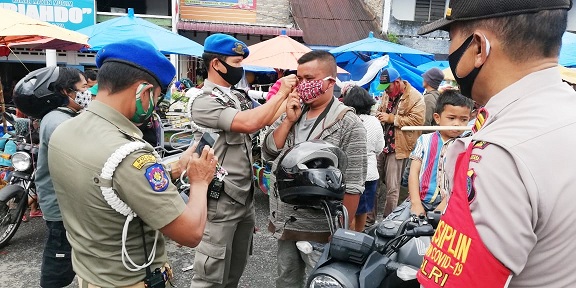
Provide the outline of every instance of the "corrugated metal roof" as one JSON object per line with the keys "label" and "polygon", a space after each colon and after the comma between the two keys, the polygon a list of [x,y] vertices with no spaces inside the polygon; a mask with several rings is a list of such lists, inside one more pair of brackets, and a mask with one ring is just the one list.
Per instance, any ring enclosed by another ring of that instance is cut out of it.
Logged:
{"label": "corrugated metal roof", "polygon": [[282,34],[282,31],[285,31],[287,36],[298,37],[303,37],[303,31],[298,29],[273,27],[250,25],[221,24],[217,23],[195,22],[182,21],[178,21],[177,25],[178,29],[192,31],[204,31],[226,33],[233,33],[257,35],[270,35],[277,36]]}
{"label": "corrugated metal roof", "polygon": [[311,45],[318,45],[339,46],[366,38],[371,30],[375,35],[379,35],[380,28],[376,16],[371,13],[361,0],[290,0],[293,17],[298,26],[303,32],[303,39],[306,44]]}

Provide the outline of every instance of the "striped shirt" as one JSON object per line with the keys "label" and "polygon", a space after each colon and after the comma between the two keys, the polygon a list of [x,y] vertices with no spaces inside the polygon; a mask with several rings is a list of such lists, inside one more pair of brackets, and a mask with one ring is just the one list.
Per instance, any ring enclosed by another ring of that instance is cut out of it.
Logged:
{"label": "striped shirt", "polygon": [[[420,192],[420,198],[423,203],[430,204],[436,207],[442,200],[442,198],[440,186],[442,182],[441,171],[442,164],[445,152],[447,147],[441,137],[440,133],[437,131],[433,133],[424,134],[419,137],[413,150],[410,155],[410,158],[414,160],[418,160],[422,163],[419,174]],[[448,142],[453,142],[449,140]]]}

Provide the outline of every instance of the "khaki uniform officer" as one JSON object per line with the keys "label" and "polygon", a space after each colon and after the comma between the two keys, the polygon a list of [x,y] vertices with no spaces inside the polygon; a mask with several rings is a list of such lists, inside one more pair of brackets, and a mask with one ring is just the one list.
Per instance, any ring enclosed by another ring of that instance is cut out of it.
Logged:
{"label": "khaki uniform officer", "polygon": [[231,86],[237,84],[243,76],[242,61],[250,53],[244,43],[228,35],[222,34],[215,34],[205,39],[203,59],[208,72],[208,77],[203,86],[203,94],[191,100],[192,125],[201,132],[207,128],[219,131],[219,137],[214,146],[215,152],[222,167],[229,173],[224,179],[224,186],[218,199],[208,198],[208,221],[202,242],[197,246],[194,267],[194,276],[190,287],[236,287],[245,267],[252,238],[255,219],[253,200],[251,143],[250,134],[272,123],[276,112],[296,83],[296,76],[284,78],[278,95],[262,106],[252,109],[251,100],[244,94],[234,90]]}
{"label": "khaki uniform officer", "polygon": [[450,31],[449,64],[462,93],[484,107],[479,109],[472,137],[456,140],[447,151],[445,166],[451,189],[447,207],[416,276],[423,287],[509,287],[574,287],[576,282],[576,262],[569,260],[576,258],[576,227],[572,222],[576,200],[576,184],[573,165],[576,161],[576,154],[572,152],[576,144],[576,92],[569,86],[562,82],[558,62],[563,36],[566,32],[568,14],[573,4],[571,0],[525,1],[518,0],[496,1],[451,0],[444,18],[421,27],[418,33],[424,34],[440,29]]}
{"label": "khaki uniform officer", "polygon": [[[184,203],[176,188],[171,182],[167,169],[161,164],[151,145],[142,140],[142,132],[136,127],[150,116],[161,87],[168,85],[175,73],[175,69],[167,59],[150,45],[137,40],[128,40],[106,46],[97,54],[96,62],[100,70],[98,95],[87,110],[73,121],[67,121],[53,133],[49,146],[49,165],[64,222],[72,248],[72,261],[74,269],[80,280],[80,287],[144,287],[144,282],[157,268],[163,280],[167,280],[172,272],[168,268],[164,237],[158,234],[158,230],[181,244],[193,247],[200,241],[206,218],[206,191],[214,173],[217,160],[209,148],[205,148],[200,158],[191,155],[193,147],[185,152],[172,171],[178,176],[180,170],[187,169],[191,185],[190,202]],[[150,273],[145,268],[145,263],[149,263]]]}

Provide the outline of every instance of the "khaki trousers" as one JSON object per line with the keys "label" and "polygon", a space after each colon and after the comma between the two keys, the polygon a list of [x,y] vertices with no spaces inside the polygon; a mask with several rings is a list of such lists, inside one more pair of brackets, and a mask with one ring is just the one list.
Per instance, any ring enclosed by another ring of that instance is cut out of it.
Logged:
{"label": "khaki trousers", "polygon": [[276,288],[301,288],[305,286],[308,275],[316,265],[321,256],[321,252],[314,250],[309,254],[306,254],[298,250],[296,243],[298,241],[286,240],[278,240],[277,261],[277,269],[278,277],[276,280]]}
{"label": "khaki trousers", "polygon": [[[77,275],[78,283],[78,287],[81,288],[102,288],[102,287],[94,285],[90,283],[89,283],[82,278]],[[145,283],[146,282],[142,281],[133,285],[118,287],[119,288],[145,288]],[[168,269],[169,269],[167,273],[169,278],[172,279],[172,271],[169,264],[165,263],[163,267],[161,267],[161,272],[165,272],[167,268]],[[166,287],[172,287],[171,282],[167,281],[166,282]]]}
{"label": "khaki trousers", "polygon": [[[96,286],[85,281],[81,278],[82,277],[77,276],[79,288],[101,288],[100,286]],[[144,280],[140,282],[133,285],[121,287],[122,288],[145,288]]]}
{"label": "khaki trousers", "polygon": [[[383,216],[385,217],[391,213],[398,204],[400,186],[403,164],[405,159],[396,159],[396,154],[394,153],[384,154],[386,153],[380,153],[377,157],[377,165],[380,179],[376,194],[376,199],[373,212],[372,211],[373,216],[369,216],[370,220],[377,219],[378,208],[381,204],[383,197],[384,199],[384,209]],[[380,187],[382,184],[386,184],[386,195],[380,195]]]}
{"label": "khaki trousers", "polygon": [[246,265],[252,241],[255,223],[255,213],[253,201],[253,192],[246,192],[252,194],[247,200],[245,205],[236,202],[225,193],[221,193],[219,200],[208,199],[208,217],[202,241],[196,248],[194,263],[194,275],[190,287],[194,288],[219,287],[237,287],[241,276]]}

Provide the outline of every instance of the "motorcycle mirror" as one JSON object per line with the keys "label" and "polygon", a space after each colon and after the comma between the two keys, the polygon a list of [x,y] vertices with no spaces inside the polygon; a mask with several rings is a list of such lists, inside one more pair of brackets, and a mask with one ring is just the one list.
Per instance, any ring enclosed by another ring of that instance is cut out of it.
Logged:
{"label": "motorcycle mirror", "polygon": [[397,273],[398,278],[402,279],[404,281],[408,281],[416,279],[417,270],[410,266],[409,266],[404,265],[399,268],[398,268],[396,273]]}

